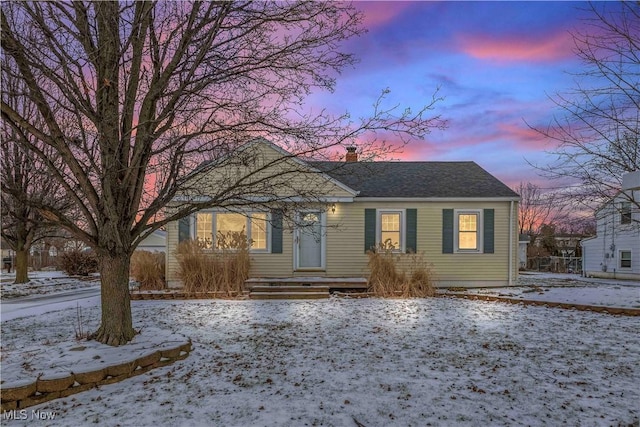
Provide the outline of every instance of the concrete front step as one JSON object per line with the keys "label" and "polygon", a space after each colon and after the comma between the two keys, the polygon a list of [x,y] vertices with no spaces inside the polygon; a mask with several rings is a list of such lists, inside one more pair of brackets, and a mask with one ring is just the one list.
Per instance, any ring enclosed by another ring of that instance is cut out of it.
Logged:
{"label": "concrete front step", "polygon": [[306,292],[302,293],[292,292],[276,292],[270,293],[266,292],[250,293],[250,299],[255,300],[267,300],[288,299],[286,300],[295,299],[322,299],[329,298],[329,292],[327,291],[326,293],[322,292]]}
{"label": "concrete front step", "polygon": [[287,286],[325,286],[335,290],[342,289],[368,289],[368,279],[361,277],[281,277],[279,278],[250,278],[245,281],[245,288],[252,289],[258,286],[276,286],[280,287]]}
{"label": "concrete front step", "polygon": [[288,285],[278,285],[268,286],[261,285],[257,286],[251,286],[251,292],[299,292],[301,293],[326,292],[330,291],[328,286],[310,286],[302,285],[304,286]]}
{"label": "concrete front step", "polygon": [[325,286],[252,286],[251,291],[249,295],[250,299],[314,299],[329,298],[329,287]]}

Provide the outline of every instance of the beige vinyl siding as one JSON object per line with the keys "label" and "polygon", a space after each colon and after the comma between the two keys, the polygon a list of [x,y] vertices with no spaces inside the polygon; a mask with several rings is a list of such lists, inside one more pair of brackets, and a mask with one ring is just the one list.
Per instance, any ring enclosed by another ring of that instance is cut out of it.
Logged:
{"label": "beige vinyl siding", "polygon": [[[425,261],[432,264],[439,286],[501,286],[508,283],[509,227],[510,202],[416,202],[410,203],[393,202],[337,203],[335,212],[326,212],[327,225],[326,236],[326,271],[294,271],[293,236],[291,224],[286,224],[283,233],[283,254],[251,253],[251,277],[325,276],[332,277],[366,277],[368,273],[368,258],[364,251],[364,213],[366,208],[379,209],[417,209],[417,237],[418,253],[422,255]],[[464,253],[442,254],[442,213],[442,209],[495,209],[495,245],[493,254]],[[176,283],[177,263],[172,249],[177,245],[178,231],[177,222],[170,224],[167,230],[168,251],[167,276],[170,282]],[[512,222],[513,254],[512,265],[513,281],[517,280],[517,222],[515,217]],[[514,216],[517,211],[517,204],[514,203],[513,210]]]}
{"label": "beige vinyl siding", "polygon": [[[196,175],[191,183],[195,189],[194,194],[208,194],[219,191],[227,185],[248,174],[251,168],[263,166],[275,161],[275,165],[253,176],[250,181],[254,183],[256,197],[275,194],[282,197],[303,195],[315,199],[321,196],[329,198],[351,198],[355,194],[347,188],[338,184],[327,176],[319,173],[308,173],[299,171],[305,168],[309,171],[311,169],[290,158],[285,159],[282,153],[268,144],[259,143],[246,147],[250,152],[248,157],[254,160],[255,164],[242,168],[237,165],[218,168]],[[283,232],[283,254],[251,253],[251,268],[250,273],[252,277],[276,277],[293,275],[293,235],[289,224]],[[167,224],[167,252],[166,275],[169,286],[181,286],[177,275],[178,265],[174,252],[178,244],[178,221]],[[313,275],[323,275],[321,271]],[[210,187],[216,191],[209,191]],[[264,179],[271,176],[273,179]]]}
{"label": "beige vinyl siding", "polygon": [[178,222],[174,221],[169,223],[166,228],[167,234],[167,248],[165,273],[167,282],[170,287],[180,287],[181,285],[177,276],[178,266],[177,260],[175,256],[175,251],[178,244]]}
{"label": "beige vinyl siding", "polygon": [[[413,208],[417,209],[417,237],[418,253],[423,254],[425,260],[433,265],[438,281],[445,285],[466,284],[462,282],[475,282],[483,284],[504,284],[508,282],[509,230],[509,202],[421,202],[417,203],[395,202],[356,202],[337,205],[336,214],[328,213],[328,226],[337,226],[337,232],[328,231],[327,242],[327,276],[362,276],[368,274],[367,257],[364,253],[364,210],[368,208],[377,209],[404,209]],[[493,254],[462,253],[442,254],[442,209],[495,209],[495,246]],[[513,279],[517,278],[517,225],[514,217],[512,234],[513,242]],[[514,202],[514,214],[518,207]]]}
{"label": "beige vinyl siding", "polygon": [[315,171],[310,167],[299,163],[295,158],[287,157],[268,144],[255,144],[243,149],[250,160],[248,165],[236,164],[213,168],[207,172],[195,176],[192,182],[198,190],[195,194],[209,194],[207,188],[213,188],[219,191],[227,186],[231,195],[238,190],[233,188],[236,182],[245,187],[239,194],[246,196],[253,193],[256,197],[266,196],[271,197],[275,194],[281,197],[309,196],[315,198],[320,196],[333,197],[352,197],[354,194],[325,175]]}
{"label": "beige vinyl siding", "polygon": [[283,224],[282,249],[282,253],[250,253],[251,262],[250,273],[250,277],[291,277],[293,274],[293,236],[291,223],[285,217]]}

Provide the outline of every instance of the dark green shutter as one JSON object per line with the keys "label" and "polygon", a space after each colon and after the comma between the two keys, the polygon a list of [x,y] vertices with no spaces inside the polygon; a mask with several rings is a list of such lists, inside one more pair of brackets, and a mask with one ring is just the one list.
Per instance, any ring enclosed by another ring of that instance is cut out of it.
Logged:
{"label": "dark green shutter", "polygon": [[407,253],[417,253],[417,209],[406,209],[406,243],[405,248]]}
{"label": "dark green shutter", "polygon": [[494,209],[484,209],[484,220],[483,253],[494,253],[494,227],[495,229],[494,222]]}
{"label": "dark green shutter", "polygon": [[182,217],[178,222],[178,241],[181,242],[192,239],[191,238],[190,216]]}
{"label": "dark green shutter", "polygon": [[273,210],[271,213],[271,253],[283,253],[283,212],[280,210]]}
{"label": "dark green shutter", "polygon": [[454,253],[454,213],[453,209],[443,209],[443,226],[442,230],[443,234],[442,239],[442,253]]}
{"label": "dark green shutter", "polygon": [[365,209],[365,213],[364,244],[364,250],[366,252],[376,247],[376,209]]}

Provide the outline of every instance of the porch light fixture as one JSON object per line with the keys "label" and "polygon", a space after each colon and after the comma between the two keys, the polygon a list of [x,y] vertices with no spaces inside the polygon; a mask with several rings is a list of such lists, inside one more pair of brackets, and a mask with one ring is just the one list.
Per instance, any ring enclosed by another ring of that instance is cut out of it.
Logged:
{"label": "porch light fixture", "polygon": [[334,213],[335,213],[336,209],[336,206],[334,202],[331,206],[331,212]]}

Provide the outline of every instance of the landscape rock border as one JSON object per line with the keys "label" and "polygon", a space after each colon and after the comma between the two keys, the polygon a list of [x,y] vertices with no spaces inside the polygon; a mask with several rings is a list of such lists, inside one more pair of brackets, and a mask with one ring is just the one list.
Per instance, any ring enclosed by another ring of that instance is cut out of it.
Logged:
{"label": "landscape rock border", "polygon": [[450,297],[474,300],[497,302],[501,302],[513,304],[521,304],[531,306],[543,306],[555,308],[570,309],[581,311],[590,311],[615,315],[636,316],[640,316],[640,309],[634,308],[613,307],[590,305],[570,303],[565,303],[536,300],[519,299],[486,295],[482,295],[457,293],[438,294],[439,297]]}
{"label": "landscape rock border", "polygon": [[54,399],[66,397],[104,385],[112,384],[144,373],[156,368],[166,366],[188,357],[192,349],[192,344],[189,340],[174,347],[163,347],[159,349],[153,349],[148,353],[134,359],[94,370],[57,373],[53,375],[41,375],[34,379],[26,379],[11,383],[0,383],[0,411],[19,410],[47,402]]}
{"label": "landscape rock border", "polygon": [[[450,297],[474,300],[501,302],[515,304],[521,304],[531,306],[542,306],[566,309],[574,309],[580,311],[589,311],[615,315],[636,316],[640,316],[640,309],[636,308],[613,307],[568,303],[521,299],[483,295],[459,293],[454,293],[450,292],[437,294],[436,297]],[[229,296],[225,294],[224,298],[219,292],[205,292],[189,293],[182,291],[148,291],[144,292],[131,292],[131,300],[155,300],[208,299],[244,299],[245,295]],[[343,297],[361,298],[376,297],[370,293],[348,293],[336,292],[335,295]]]}

